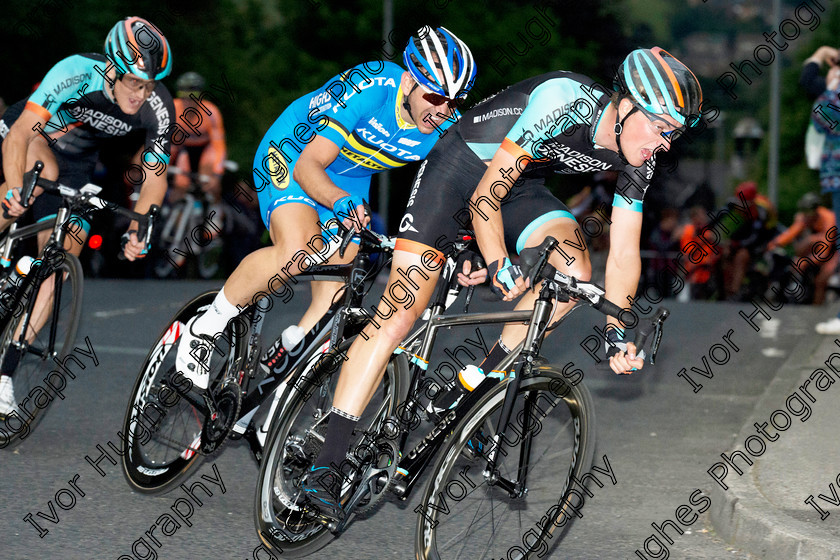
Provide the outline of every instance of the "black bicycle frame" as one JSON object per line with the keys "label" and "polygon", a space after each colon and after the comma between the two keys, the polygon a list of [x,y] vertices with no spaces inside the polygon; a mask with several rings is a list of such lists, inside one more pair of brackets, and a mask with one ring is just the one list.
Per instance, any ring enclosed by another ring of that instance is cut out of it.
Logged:
{"label": "black bicycle frame", "polygon": [[[240,411],[245,411],[238,420],[238,424],[247,419],[249,423],[261,407],[271,402],[266,397],[273,394],[283,382],[287,383],[287,392],[298,388],[300,379],[307,370],[308,363],[302,360],[311,356],[326,335],[330,333],[330,350],[343,338],[348,319],[360,311],[363,316],[369,314],[361,307],[364,294],[363,284],[367,276],[370,252],[359,250],[352,263],[333,265],[316,265],[294,277],[300,279],[339,281],[346,282],[345,292],[342,298],[334,302],[325,314],[305,336],[297,348],[288,354],[288,360],[273,368],[272,372],[266,375],[253,390],[249,390],[250,382],[256,378],[260,333],[265,312],[254,304],[244,315],[251,314],[248,348],[255,349],[240,369],[240,376],[249,371],[248,379],[240,379],[244,395]],[[259,452],[260,446],[246,427],[245,436],[256,456]]]}
{"label": "black bicycle frame", "polygon": [[[433,315],[426,326],[414,333],[410,341],[416,340],[425,328],[425,335],[411,367],[411,381],[409,395],[405,408],[398,419],[401,432],[400,451],[404,450],[413,419],[418,417],[418,404],[416,396],[426,369],[436,333],[439,328],[484,324],[529,322],[528,332],[523,343],[518,346],[496,367],[500,370],[507,370],[519,356],[523,358],[516,370],[504,380],[487,377],[472,391],[466,394],[413,449],[403,455],[398,467],[394,485],[395,493],[403,500],[407,499],[420,476],[455,425],[465,418],[474,405],[503,380],[507,385],[502,411],[491,448],[485,473],[491,480],[512,494],[520,494],[524,488],[525,474],[518,481],[512,482],[499,478],[496,469],[496,457],[509,423],[516,396],[520,386],[522,377],[530,374],[533,361],[539,353],[542,336],[551,315],[552,305],[548,288],[545,284],[532,310],[479,313],[450,316]],[[520,468],[517,472],[527,473],[528,455],[531,433],[528,429],[520,451]],[[524,425],[530,426],[531,405],[526,403]]]}

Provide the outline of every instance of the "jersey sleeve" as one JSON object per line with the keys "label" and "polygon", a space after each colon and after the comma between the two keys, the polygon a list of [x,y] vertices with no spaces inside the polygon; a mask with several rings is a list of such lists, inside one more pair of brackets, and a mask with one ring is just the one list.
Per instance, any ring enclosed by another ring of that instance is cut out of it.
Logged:
{"label": "jersey sleeve", "polygon": [[[373,87],[369,82],[381,78],[377,75],[371,75],[358,65],[325,86],[332,92],[342,91],[342,95],[332,103],[330,108],[318,116],[328,118],[327,126],[317,133],[328,139],[340,147],[346,143],[347,138],[363,117],[378,110],[388,99],[388,92],[386,87]],[[395,85],[399,87],[398,80]]]}
{"label": "jersey sleeve", "polygon": [[143,155],[144,161],[153,168],[157,167],[159,163],[168,164],[170,158],[172,146],[171,142],[175,121],[175,109],[173,100],[167,89],[159,83],[147,101],[148,109],[144,115],[142,126],[146,131],[146,136]]}
{"label": "jersey sleeve", "polygon": [[643,201],[655,169],[655,154],[640,167],[636,167],[627,165],[624,170],[620,172],[616,185],[615,195],[613,201],[613,207],[623,208],[633,211],[642,212],[643,208]]}
{"label": "jersey sleeve", "polygon": [[80,55],[73,55],[60,61],[52,67],[44,77],[37,88],[30,96],[24,108],[33,111],[47,122],[61,105],[69,100],[79,96],[78,90],[85,83],[90,84],[94,77],[95,73],[91,59]]}
{"label": "jersey sleeve", "polygon": [[569,132],[586,123],[586,119],[591,116],[594,104],[581,89],[582,83],[570,78],[562,77],[547,80],[535,88],[530,94],[527,105],[502,142],[501,148],[518,158],[524,155],[530,159],[538,159],[544,156],[540,149],[543,142],[550,137]]}

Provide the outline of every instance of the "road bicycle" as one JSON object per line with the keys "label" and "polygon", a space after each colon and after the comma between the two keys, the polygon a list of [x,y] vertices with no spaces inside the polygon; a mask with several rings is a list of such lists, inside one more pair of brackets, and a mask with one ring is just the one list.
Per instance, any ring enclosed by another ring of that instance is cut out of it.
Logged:
{"label": "road bicycle", "polygon": [[[294,558],[313,553],[340,535],[357,516],[369,514],[388,493],[406,501],[427,468],[431,470],[418,513],[414,551],[417,559],[542,558],[557,543],[572,520],[568,501],[572,477],[579,479],[591,466],[595,443],[594,409],[588,389],[573,376],[574,365],[548,365],[539,355],[544,336],[568,316],[552,324],[553,302],[576,300],[617,318],[624,310],[606,299],[602,287],[558,273],[546,260],[558,241],[548,237],[540,247],[522,252],[522,270],[533,286],[543,281],[533,310],[443,315],[445,296],[439,286],[430,309],[430,317],[392,355],[376,397],[365,411],[344,464],[334,467],[335,495],[341,501],[344,517],[337,521],[319,514],[301,491],[301,478],[308,472],[324,440],[337,375],[335,367],[311,368],[295,386],[288,387],[283,413],[274,419],[261,462],[255,501],[255,524],[261,541],[275,553]],[[510,322],[528,324],[526,338],[494,369],[512,372],[503,378],[490,375],[454,407],[438,415],[425,414],[423,404],[426,372],[437,332],[455,326]],[[654,360],[668,312],[663,308],[637,332],[636,343],[640,351],[651,334],[656,334],[650,348]]]}
{"label": "road bicycle", "polygon": [[[361,306],[378,273],[387,263],[393,250],[394,240],[363,229],[359,234],[359,249],[352,263],[336,265],[316,264],[296,276],[295,281],[308,279],[343,281],[345,286],[328,311],[297,345],[283,350],[280,336],[267,350],[262,347],[264,318],[274,305],[282,305],[281,281],[267,288],[276,292],[249,306],[215,339],[210,364],[210,382],[208,390],[200,397],[189,390],[189,383],[174,370],[177,346],[187,321],[206,310],[216,296],[216,289],[199,295],[179,310],[163,330],[144,361],[130,397],[123,424],[126,452],[122,459],[122,467],[129,485],[140,492],[157,493],[170,490],[197,468],[203,457],[217,450],[227,438],[244,438],[257,462],[262,458],[262,441],[275,410],[283,407],[281,398],[288,383],[295,383],[302,372],[325,363],[320,361],[331,345],[340,347],[359,331],[371,313]],[[345,230],[342,237],[325,232],[328,242],[317,258],[324,263],[336,249],[342,254],[355,235]]]}
{"label": "road bicycle", "polygon": [[[0,324],[0,363],[12,346],[22,354],[13,374],[14,391],[18,409],[2,420],[0,427],[0,448],[25,437],[38,422],[50,401],[49,388],[45,386],[47,373],[56,361],[60,361],[73,349],[81,313],[83,286],[82,268],[77,257],[64,250],[66,236],[78,237],[84,216],[94,210],[107,210],[137,221],[139,238],[149,247],[154,221],[158,208],[154,205],[147,214],[139,214],[106,201],[96,196],[102,189],[92,183],[77,189],[39,177],[44,166],[39,160],[24,176],[21,198],[24,207],[28,207],[31,194],[36,186],[62,198],[62,203],[55,216],[21,227],[15,222],[8,228],[0,242],[1,287]],[[32,263],[32,269],[20,280],[14,281],[12,261],[28,250],[35,252],[35,240],[40,232],[52,230],[49,239]]]}
{"label": "road bicycle", "polygon": [[[195,262],[197,276],[203,279],[215,278],[220,269],[224,243],[223,238],[226,217],[223,203],[215,203],[202,188],[209,180],[209,176],[195,172],[186,172],[170,165],[167,169],[170,176],[185,175],[189,180],[189,185],[181,199],[175,202],[164,205],[161,212],[160,239],[155,245],[158,249],[154,257],[154,274],[160,278],[169,278],[188,265],[188,259]],[[238,167],[234,162],[226,161],[224,168],[235,171]]]}

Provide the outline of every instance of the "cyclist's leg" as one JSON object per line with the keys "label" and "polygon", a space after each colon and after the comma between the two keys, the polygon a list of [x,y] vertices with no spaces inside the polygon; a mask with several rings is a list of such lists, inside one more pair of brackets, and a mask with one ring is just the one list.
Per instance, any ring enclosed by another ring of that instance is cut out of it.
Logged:
{"label": "cyclist's leg", "polygon": [[[549,235],[560,241],[559,250],[553,251],[548,261],[559,271],[585,281],[591,278],[591,263],[583,235],[576,221],[565,205],[550,194],[546,187],[533,181],[528,181],[514,193],[510,200],[502,203],[502,212],[505,225],[505,242],[519,253],[526,248],[537,246]],[[506,348],[513,348],[523,339],[527,331],[526,325],[509,325],[503,329],[501,340]],[[539,291],[529,290],[520,300],[516,306],[517,310],[532,309]],[[570,302],[557,304],[554,314],[555,319],[560,318],[575,305]]]}
{"label": "cyclist's leg", "polygon": [[[344,286],[344,282],[312,281],[310,285],[312,291],[310,304],[306,311],[297,324],[303,333],[308,332],[324,315],[331,306],[338,291]],[[352,196],[369,200],[370,177],[347,177],[327,171],[327,174],[334,184]],[[351,263],[357,254],[358,243],[355,239],[347,248],[342,258],[336,251],[326,263],[330,264]],[[330,239],[337,239],[338,227],[330,229],[321,240],[312,239],[311,246],[319,252],[324,252]],[[333,216],[332,211],[319,204],[318,208],[319,218],[322,224],[326,224]]]}
{"label": "cyclist's leg", "polygon": [[[92,175],[96,160],[92,158],[71,158],[54,153],[48,149],[51,158],[56,164],[57,174],[63,184],[77,188],[87,183]],[[49,318],[52,307],[55,279],[51,274],[42,281],[30,317],[26,339],[30,342],[35,338]],[[81,253],[90,225],[83,217],[73,216],[65,225],[66,233],[64,247],[65,251],[77,256]],[[32,216],[34,221],[48,220],[54,217],[61,204],[61,197],[53,194],[43,193],[36,198],[31,207]],[[16,348],[8,349],[0,366],[0,375],[12,375],[20,359],[20,355]],[[38,252],[42,252],[53,230],[45,230],[38,233],[37,238]],[[41,265],[54,270],[62,260],[60,256],[54,255]],[[44,274],[44,268],[38,274]],[[20,336],[20,332],[16,332],[15,336]]]}
{"label": "cyclist's leg", "polygon": [[[400,239],[394,252],[390,277],[386,289],[370,322],[352,344],[340,372],[323,446],[311,469],[303,488],[323,513],[338,517],[340,513],[339,498],[341,483],[344,477],[338,466],[344,462],[353,430],[380,382],[392,353],[405,337],[432,297],[442,264],[440,257],[429,266],[430,247],[423,245],[421,251],[412,250],[418,243]],[[408,250],[400,249],[401,240]]]}
{"label": "cyclist's leg", "polygon": [[464,157],[455,157],[453,150],[458,148],[455,134],[450,134],[440,141],[450,149],[435,149],[418,170],[405,214],[400,222],[400,236],[396,243],[389,281],[375,314],[361,336],[357,337],[347,354],[347,359],[342,366],[324,444],[313,468],[318,469],[340,464],[347,450],[355,419],[359,417],[373,394],[391,355],[426,307],[433,294],[443,259],[440,249],[451,246],[460,227],[469,222],[469,213],[466,209],[470,195],[486,169],[485,165],[470,152]]}
{"label": "cyclist's leg", "polygon": [[[182,337],[177,354],[176,367],[199,389],[205,388],[208,381],[204,364],[209,356],[209,344],[244,307],[265,296],[275,297],[285,303],[293,294],[294,276],[305,270],[316,260],[313,256],[320,248],[319,207],[290,176],[293,163],[287,163],[276,155],[271,161],[277,168],[272,170],[271,183],[261,185],[261,176],[255,166],[255,175],[261,214],[270,234],[272,246],[261,248],[245,257],[231,275],[208,310],[193,321]],[[262,165],[262,157],[258,151],[254,165]]]}

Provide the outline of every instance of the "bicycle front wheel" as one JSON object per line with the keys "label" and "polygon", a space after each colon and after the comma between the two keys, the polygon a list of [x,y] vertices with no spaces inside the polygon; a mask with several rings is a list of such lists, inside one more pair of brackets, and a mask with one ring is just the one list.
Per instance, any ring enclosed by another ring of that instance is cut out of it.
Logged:
{"label": "bicycle front wheel", "polygon": [[[482,398],[456,428],[439,454],[418,512],[416,531],[416,557],[423,560],[488,559],[513,559],[543,558],[556,544],[574,516],[564,504],[569,494],[571,476],[579,477],[591,467],[594,450],[594,411],[589,391],[581,384],[571,386],[554,365],[534,369],[534,375],[522,380],[506,435],[498,444],[494,443],[507,383],[501,383]],[[496,448],[498,480],[494,480],[485,472],[490,454]]]}
{"label": "bicycle front wheel", "polygon": [[[170,490],[199,466],[202,428],[205,420],[204,415],[178,394],[170,380],[175,371],[175,360],[179,341],[186,324],[192,317],[203,312],[212,302],[218,291],[211,291],[198,296],[183,307],[165,328],[144,361],[129,400],[122,430],[125,441],[125,451],[121,464],[128,483],[134,489],[144,493],[158,493]],[[221,337],[217,339],[210,362],[210,390],[214,389],[240,365],[246,339],[236,318],[232,321]]]}
{"label": "bicycle front wheel", "polygon": [[[26,292],[20,296],[16,314],[5,328],[0,341],[0,360],[4,359],[7,352],[11,346],[16,346],[21,353],[21,358],[12,376],[15,396],[19,412],[6,417],[0,424],[0,449],[16,441],[25,439],[40,419],[52,398],[44,401],[46,378],[50,369],[55,367],[54,359],[61,360],[72,351],[80,319],[83,288],[83,277],[80,263],[74,255],[65,252],[63,263],[57,267],[57,271],[42,281],[33,283]],[[28,322],[27,333],[23,333],[24,320]],[[58,379],[52,378],[52,385],[58,383]]]}
{"label": "bicycle front wheel", "polygon": [[[313,553],[329,543],[335,537],[324,524],[304,512],[301,479],[313,463],[323,444],[341,362],[351,341],[346,341],[341,350],[317,361],[320,356],[316,354],[308,363],[316,365],[299,379],[296,386],[288,388],[284,398],[285,406],[273,423],[268,437],[257,483],[255,520],[258,533],[263,543],[284,557],[297,558]],[[358,453],[362,449],[369,449],[381,432],[388,418],[394,416],[407,391],[408,365],[404,354],[393,355],[381,383],[358,423],[351,446],[354,456],[360,457],[368,452]],[[355,512],[360,513],[373,506],[386,490],[387,484],[374,488]],[[359,485],[358,478],[352,484]]]}

